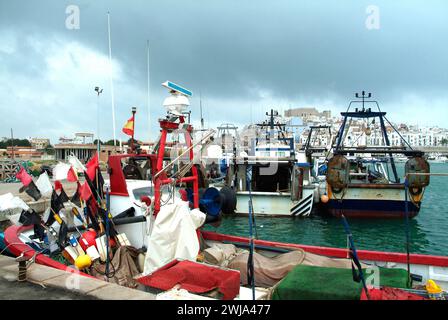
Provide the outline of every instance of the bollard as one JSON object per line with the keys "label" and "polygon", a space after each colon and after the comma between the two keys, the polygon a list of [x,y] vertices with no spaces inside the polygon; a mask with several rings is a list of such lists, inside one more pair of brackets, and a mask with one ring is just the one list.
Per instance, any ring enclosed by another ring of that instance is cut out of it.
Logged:
{"label": "bollard", "polygon": [[22,255],[15,259],[19,264],[18,270],[19,268],[18,276],[18,280],[19,282],[23,282],[27,280],[27,265],[29,258],[26,257]]}

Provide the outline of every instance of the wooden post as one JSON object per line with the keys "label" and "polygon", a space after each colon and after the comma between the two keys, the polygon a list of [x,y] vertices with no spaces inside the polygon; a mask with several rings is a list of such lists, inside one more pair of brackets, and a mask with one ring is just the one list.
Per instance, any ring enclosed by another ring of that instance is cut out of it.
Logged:
{"label": "wooden post", "polygon": [[132,107],[132,111],[133,125],[131,141],[131,153],[134,153],[134,143],[135,127],[135,121],[136,107]]}

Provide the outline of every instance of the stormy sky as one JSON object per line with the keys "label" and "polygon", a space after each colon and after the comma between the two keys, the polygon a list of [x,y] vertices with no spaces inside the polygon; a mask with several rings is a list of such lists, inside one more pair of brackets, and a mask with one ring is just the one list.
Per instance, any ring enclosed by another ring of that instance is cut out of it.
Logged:
{"label": "stormy sky", "polygon": [[[110,11],[113,81],[116,115],[117,139],[127,139],[120,131],[134,105],[138,108],[136,138],[145,140],[157,134],[157,119],[165,114],[162,104],[167,92],[160,84],[168,79],[182,85],[194,92],[191,104],[193,123],[198,127],[200,95],[206,126],[215,127],[222,123],[234,123],[240,126],[263,118],[264,113],[272,108],[283,111],[291,107],[313,107],[332,110],[335,114],[346,109],[355,92],[363,90],[372,92],[391,121],[448,127],[448,2],[444,1],[379,1],[375,0],[313,1],[286,0],[266,1],[201,0],[187,1],[110,0],[80,1],[14,1],[0,0],[0,137],[9,136],[11,127],[17,137],[50,137],[55,144],[60,136],[71,136],[76,132],[97,132],[97,102],[100,108],[100,136],[103,141],[112,138],[111,88],[109,81],[109,55],[106,13]],[[79,29],[68,29],[66,8],[72,4],[79,8]],[[150,122],[148,126],[147,99],[147,39],[150,45]],[[95,85],[105,89],[98,100],[94,91]]]}

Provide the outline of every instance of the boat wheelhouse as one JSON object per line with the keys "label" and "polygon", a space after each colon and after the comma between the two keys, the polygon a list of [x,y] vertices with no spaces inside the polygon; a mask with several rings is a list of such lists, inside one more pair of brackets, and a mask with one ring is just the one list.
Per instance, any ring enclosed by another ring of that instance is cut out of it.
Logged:
{"label": "boat wheelhouse", "polygon": [[269,118],[264,122],[256,124],[254,128],[256,132],[248,148],[238,153],[236,147],[232,157],[226,160],[227,167],[225,168],[226,174],[225,184],[235,190],[237,199],[236,213],[242,215],[248,214],[248,208],[247,204],[251,195],[254,215],[273,216],[304,217],[310,215],[313,207],[315,186],[310,183],[310,165],[303,154],[298,153],[295,149],[294,137],[285,130],[286,125],[274,110],[266,114]]}

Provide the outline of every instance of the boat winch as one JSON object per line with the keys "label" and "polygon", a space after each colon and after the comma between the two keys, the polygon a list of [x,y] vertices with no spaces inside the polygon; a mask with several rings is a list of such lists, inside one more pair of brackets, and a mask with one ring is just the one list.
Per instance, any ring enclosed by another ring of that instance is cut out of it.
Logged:
{"label": "boat winch", "polygon": [[223,214],[234,214],[237,206],[237,198],[235,190],[227,186],[225,186],[220,189],[220,193],[222,201],[222,206],[221,210]]}
{"label": "boat winch", "polygon": [[[222,199],[221,195],[218,189],[212,187],[205,189],[199,189],[199,208],[202,212],[206,214],[206,219],[205,223],[213,223],[218,221],[221,219]],[[189,188],[186,191],[187,198],[190,203],[193,204],[193,190]]]}
{"label": "boat winch", "polygon": [[350,164],[348,160],[345,156],[341,155],[334,155],[328,162],[326,178],[327,183],[334,193],[339,193],[345,188],[346,188],[349,183]]}
{"label": "boat winch", "polygon": [[430,166],[427,160],[422,157],[414,157],[408,160],[405,165],[405,172],[408,182],[409,191],[414,201],[418,202],[419,197],[422,193],[424,188],[428,186],[430,182]]}

